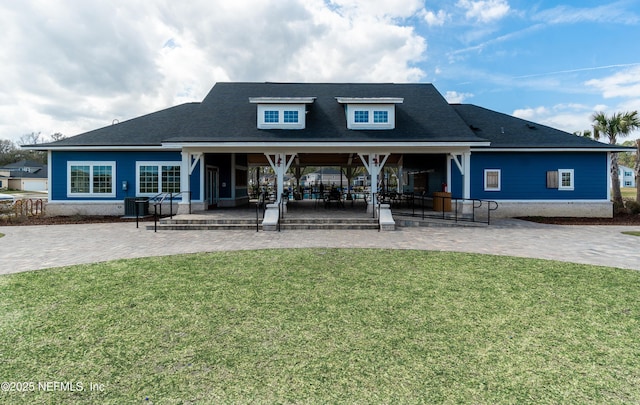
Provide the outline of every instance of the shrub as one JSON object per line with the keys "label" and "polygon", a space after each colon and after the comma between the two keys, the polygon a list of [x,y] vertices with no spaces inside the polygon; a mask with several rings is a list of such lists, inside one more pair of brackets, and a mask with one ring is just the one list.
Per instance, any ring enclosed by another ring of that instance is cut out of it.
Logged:
{"label": "shrub", "polygon": [[630,214],[640,214],[640,202],[634,201],[627,201],[626,203],[626,207]]}
{"label": "shrub", "polygon": [[624,203],[621,204],[617,202],[614,202],[613,205],[614,215],[619,214],[627,214],[628,212],[624,205]]}

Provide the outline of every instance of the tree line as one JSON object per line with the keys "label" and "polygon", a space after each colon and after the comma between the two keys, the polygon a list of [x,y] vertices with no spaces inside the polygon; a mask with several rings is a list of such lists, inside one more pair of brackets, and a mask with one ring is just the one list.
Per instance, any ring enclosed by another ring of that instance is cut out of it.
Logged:
{"label": "tree line", "polygon": [[25,150],[20,147],[22,145],[31,145],[57,141],[66,138],[66,136],[60,133],[55,133],[48,136],[44,136],[39,132],[33,132],[31,133],[22,135],[17,142],[6,139],[0,139],[0,166],[2,166],[22,160],[29,160],[44,164],[47,164],[47,153],[40,151]]}

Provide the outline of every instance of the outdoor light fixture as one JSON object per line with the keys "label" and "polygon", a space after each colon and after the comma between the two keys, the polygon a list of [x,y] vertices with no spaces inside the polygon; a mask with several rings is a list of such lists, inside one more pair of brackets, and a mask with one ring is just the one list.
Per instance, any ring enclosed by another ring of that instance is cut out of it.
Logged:
{"label": "outdoor light fixture", "polygon": [[283,160],[279,157],[278,156],[277,165],[279,167],[281,166],[281,162]]}

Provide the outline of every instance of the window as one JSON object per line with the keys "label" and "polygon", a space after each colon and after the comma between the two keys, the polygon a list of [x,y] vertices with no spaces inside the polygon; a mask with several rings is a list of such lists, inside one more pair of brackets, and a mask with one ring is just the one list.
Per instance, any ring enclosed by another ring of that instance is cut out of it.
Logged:
{"label": "window", "polygon": [[292,110],[294,111],[286,110],[284,112],[284,123],[298,123],[298,111]]}
{"label": "window", "polygon": [[368,111],[367,111],[358,110],[354,111],[354,122],[359,123],[368,123],[369,121],[369,116]]}
{"label": "window", "polygon": [[559,169],[558,172],[559,181],[558,188],[560,190],[574,190],[574,169]]}
{"label": "window", "polygon": [[374,111],[374,123],[387,123],[388,121],[388,111]]}
{"label": "window", "polygon": [[74,162],[70,161],[67,165],[68,169],[68,182],[67,195],[70,197],[115,197],[115,162]]}
{"label": "window", "polygon": [[137,195],[145,195],[150,196],[161,193],[180,193],[180,164],[176,162],[137,162]]}
{"label": "window", "polygon": [[501,169],[484,169],[484,191],[501,191]]}
{"label": "window", "polygon": [[278,123],[279,121],[279,111],[270,110],[266,110],[265,112],[264,110],[264,122],[267,123]]}
{"label": "window", "polygon": [[404,99],[395,97],[368,97],[364,98],[358,97],[336,97],[336,101],[344,106],[347,128],[354,130],[390,130],[395,128],[396,110],[396,105],[403,103]]}
{"label": "window", "polygon": [[249,103],[257,105],[257,129],[283,129],[292,130],[305,128],[306,120],[306,115],[309,105],[314,103],[316,97],[249,97]]}

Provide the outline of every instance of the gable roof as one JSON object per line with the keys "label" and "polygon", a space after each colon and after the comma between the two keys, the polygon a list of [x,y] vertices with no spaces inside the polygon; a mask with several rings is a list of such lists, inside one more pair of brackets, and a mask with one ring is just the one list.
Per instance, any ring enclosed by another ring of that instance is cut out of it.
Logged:
{"label": "gable roof", "polygon": [[[220,142],[385,142],[417,141],[424,142],[486,142],[473,133],[431,84],[414,84],[250,83],[217,83],[201,103],[187,103],[47,144],[30,145],[38,149],[73,147],[105,147],[160,146],[165,142],[177,143]],[[344,106],[337,101],[336,97],[378,98],[382,97],[403,98],[405,102],[396,105],[396,128],[389,130],[348,130]],[[316,97],[306,113],[306,128],[301,130],[257,129],[257,107],[249,100],[256,97]]]}
{"label": "gable roof", "polygon": [[2,168],[6,169],[10,169],[33,168],[46,168],[46,164],[30,160],[22,160],[15,162],[4,165]]}
{"label": "gable roof", "polygon": [[186,103],[125,121],[51,143],[41,145],[54,147],[77,146],[95,147],[100,146],[161,146],[163,140],[177,135],[200,103]]}
{"label": "gable roof", "polygon": [[627,148],[616,145],[607,144],[572,134],[550,127],[470,104],[451,104],[453,108],[477,135],[491,142],[490,149],[533,148],[555,149],[554,148],[619,150]]}
{"label": "gable roof", "polygon": [[48,176],[47,165],[44,165],[43,167],[36,170],[37,171],[28,172],[20,170],[13,170],[9,172],[9,177],[14,178],[21,178],[25,179],[29,178],[34,179],[46,179]]}
{"label": "gable roof", "polygon": [[[413,84],[309,83],[255,83],[251,82],[231,83],[216,83],[201,103],[186,103],[51,143],[25,146],[26,148],[42,150],[55,149],[161,148],[168,147],[177,148],[194,144],[253,143],[265,144],[284,142],[314,145],[319,143],[362,142],[374,143],[409,142],[476,145],[473,147],[494,149],[525,148],[596,149],[600,150],[619,151],[632,149],[590,140],[552,128],[473,105],[463,104],[449,105],[432,84]],[[404,100],[395,106],[395,128],[379,130],[348,130],[344,104],[337,102],[340,97],[350,99],[384,98]],[[249,101],[257,98],[313,98],[313,103],[307,104],[306,129],[257,129],[257,105]]]}
{"label": "gable roof", "polygon": [[[431,84],[394,84],[278,83],[217,83],[203,101],[198,110],[184,127],[178,136],[166,140],[172,142],[339,142],[373,141],[378,142],[418,141],[425,142],[484,142],[482,138],[477,137],[451,108],[447,102]],[[336,97],[371,98],[403,98],[405,102],[396,105],[396,124],[393,130],[351,130],[347,128],[344,106],[337,101]],[[315,101],[307,107],[305,130],[257,129],[257,107],[248,100],[256,97],[315,97]]]}

